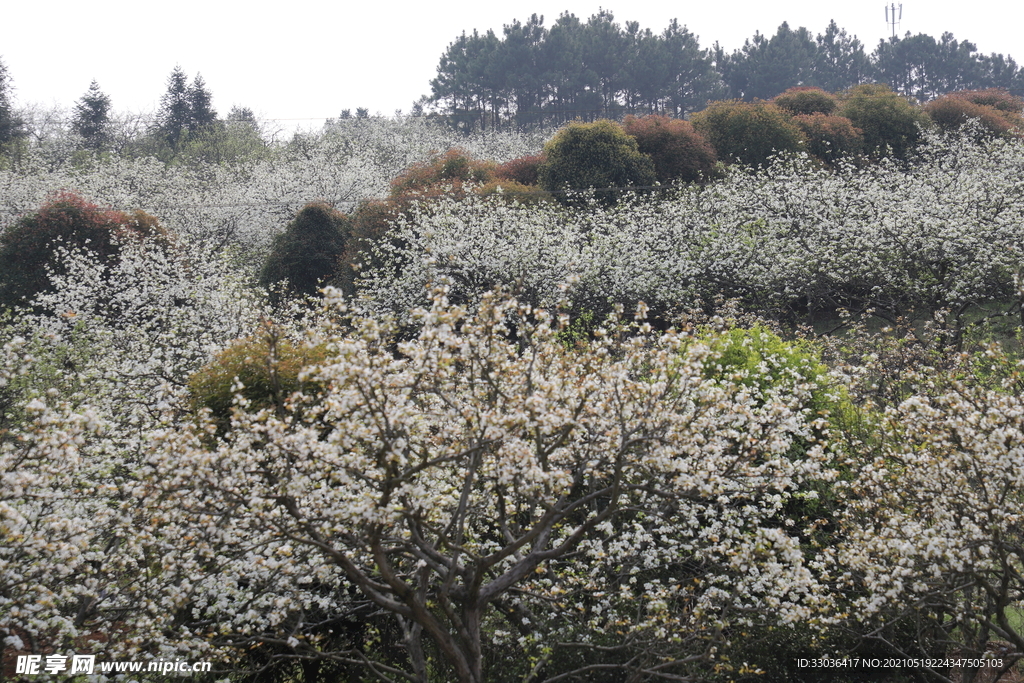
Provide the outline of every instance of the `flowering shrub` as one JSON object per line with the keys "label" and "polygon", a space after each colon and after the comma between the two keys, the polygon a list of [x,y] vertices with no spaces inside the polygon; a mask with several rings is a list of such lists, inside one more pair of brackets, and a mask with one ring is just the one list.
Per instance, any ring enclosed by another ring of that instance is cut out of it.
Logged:
{"label": "flowering shrub", "polygon": [[47,268],[56,267],[52,257],[55,248],[62,244],[70,248],[78,247],[88,249],[104,259],[116,259],[118,250],[116,238],[158,238],[166,244],[166,234],[160,227],[155,218],[140,211],[130,214],[102,209],[71,193],[63,192],[53,197],[36,212],[22,218],[11,228],[0,235],[0,308],[27,304],[32,297],[46,289],[48,284]]}
{"label": "flowering shrub", "polygon": [[[452,681],[738,679],[760,668],[780,678],[802,676],[778,659],[854,652],[919,658],[983,652],[997,639],[1020,648],[1020,396],[1024,373],[1016,356],[976,342],[979,329],[1015,334],[1022,310],[1024,142],[924,133],[913,163],[835,164],[832,170],[797,156],[760,170],[733,168],[718,182],[581,209],[476,196],[405,205],[386,221],[385,238],[366,240],[370,262],[347,304],[334,291],[320,313],[284,302],[271,314],[250,263],[309,193],[388,191],[387,179],[409,164],[407,141],[436,142],[444,137],[429,129],[355,120],[298,140],[247,168],[165,168],[114,158],[73,177],[123,207],[181,194],[160,220],[177,228],[173,244],[111,235],[115,259],[68,245],[54,247],[45,289],[26,307],[0,314],[0,632],[9,655],[86,649],[114,657],[173,659],[184,650],[242,676],[302,666],[306,676]],[[737,309],[850,331],[840,339],[793,344],[764,326],[656,333],[641,321],[622,326],[615,310],[649,308],[658,329],[715,315],[724,297]],[[0,174],[2,208],[19,205],[65,175],[59,169]],[[465,140],[472,153],[505,160],[527,155],[526,137]],[[900,329],[898,340],[866,332],[857,313]],[[280,320],[270,344],[262,321]]]}
{"label": "flowering shrub", "polygon": [[[103,430],[104,422],[92,409],[75,410],[52,392],[25,397],[22,404],[26,420],[10,429],[0,429],[0,570],[0,631],[5,657],[12,652],[36,651],[87,632],[97,593],[118,576],[118,561],[105,562],[104,549],[118,542],[118,528],[124,521],[117,509],[118,489],[106,481],[101,464],[82,455],[87,443]],[[30,370],[34,362],[25,339],[16,338],[0,347],[0,389]]]}
{"label": "flowering shrub", "polygon": [[[887,411],[885,449],[875,457],[862,460],[855,479],[848,484],[850,501],[843,540],[834,557],[856,597],[851,609],[880,640],[900,627],[912,626],[920,636],[904,645],[906,656],[944,656],[953,643],[965,657],[982,658],[993,640],[1008,642],[1012,653],[1024,650],[1024,639],[1018,613],[1024,594],[1018,563],[1024,548],[1019,532],[1023,514],[1020,479],[1024,473],[1024,428],[1020,396],[955,383],[940,389],[927,376],[917,373],[915,380],[922,391]],[[1017,657],[1003,659],[1010,666]]]}
{"label": "flowering shrub", "polygon": [[[268,640],[288,643],[296,654],[327,654],[350,667],[375,666],[378,657],[417,680],[428,680],[428,655],[449,680],[481,682],[504,674],[490,669],[513,649],[517,676],[527,675],[530,657],[558,652],[539,668],[548,677],[578,668],[563,653],[614,623],[621,650],[606,662],[614,670],[643,676],[648,669],[686,673],[708,661],[708,648],[722,641],[721,623],[784,622],[807,618],[822,604],[813,573],[795,538],[779,526],[788,500],[799,495],[804,481],[829,478],[826,452],[813,435],[819,420],[807,407],[810,396],[803,383],[759,389],[729,378],[703,379],[709,348],[676,335],[653,336],[641,325],[636,336],[601,334],[580,350],[566,351],[551,315],[502,298],[485,297],[478,310],[466,310],[438,298],[430,310],[417,312],[420,329],[415,338],[395,345],[386,326],[371,320],[354,320],[352,334],[333,333],[326,361],[304,374],[325,388],[315,401],[295,395],[283,412],[268,409],[238,414],[212,454],[190,430],[166,429],[154,438],[136,500],[160,521],[144,541],[161,560],[159,609],[147,615],[162,640],[228,648]],[[392,632],[406,644],[402,655],[377,649],[366,635],[347,640],[340,649],[306,629],[318,619],[348,619],[366,602],[394,619]],[[813,443],[798,461],[785,458],[795,438]],[[747,612],[744,604],[764,599],[775,607],[761,617]]]}
{"label": "flowering shrub", "polygon": [[1016,189],[1022,180],[1024,149],[1017,141],[995,140],[981,148],[968,139],[929,137],[918,164],[904,168],[890,162],[867,166],[841,165],[829,172],[803,162],[780,163],[763,172],[734,170],[721,182],[666,198],[574,212],[541,205],[529,208],[501,206],[479,199],[438,203],[427,213],[412,214],[375,247],[379,266],[364,272],[360,290],[373,306],[399,316],[426,303],[428,283],[449,282],[455,299],[470,302],[492,287],[502,286],[536,305],[552,306],[564,297],[573,308],[603,312],[609,299],[630,307],[642,299],[663,321],[674,311],[703,306],[719,297],[740,299],[749,309],[791,320],[808,314],[831,315],[840,309],[869,313],[892,325],[900,321],[934,324],[933,343],[958,347],[967,328],[986,316],[1003,316],[1021,303],[1013,280],[1022,260],[1019,226],[1024,218]]}
{"label": "flowering shrub", "polygon": [[159,218],[161,224],[182,238],[205,243],[211,249],[228,247],[245,255],[239,262],[248,262],[254,279],[272,241],[297,211],[310,202],[325,201],[350,214],[362,200],[387,196],[391,180],[409,166],[428,158],[433,151],[461,147],[472,157],[502,162],[538,152],[551,131],[505,132],[467,138],[424,116],[399,119],[350,119],[336,121],[319,132],[303,132],[258,158],[231,164],[200,161],[168,166],[151,157],[111,156],[91,160],[85,167],[72,165],[74,145],[34,148],[16,168],[0,170],[0,232],[19,216],[35,211],[53,193],[67,188],[102,205],[124,209],[136,206]]}

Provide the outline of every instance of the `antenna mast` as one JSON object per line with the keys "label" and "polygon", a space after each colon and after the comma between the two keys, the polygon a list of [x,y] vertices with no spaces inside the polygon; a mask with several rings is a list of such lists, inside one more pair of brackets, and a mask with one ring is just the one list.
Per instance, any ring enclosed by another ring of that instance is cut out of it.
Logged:
{"label": "antenna mast", "polygon": [[886,21],[892,28],[892,38],[896,39],[896,30],[900,20],[902,19],[902,3],[897,6],[894,2],[889,6],[885,7]]}

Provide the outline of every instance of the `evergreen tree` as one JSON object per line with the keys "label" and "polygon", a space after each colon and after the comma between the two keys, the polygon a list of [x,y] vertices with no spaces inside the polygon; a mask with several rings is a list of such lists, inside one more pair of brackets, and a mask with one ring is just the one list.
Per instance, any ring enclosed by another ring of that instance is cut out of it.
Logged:
{"label": "evergreen tree", "polygon": [[158,128],[167,143],[174,152],[178,152],[186,138],[212,126],[217,120],[217,114],[212,105],[212,97],[201,75],[197,74],[189,86],[185,72],[177,65],[168,80],[167,90],[161,101],[161,106],[158,116]]}
{"label": "evergreen tree", "polygon": [[315,295],[326,279],[335,273],[351,230],[351,220],[325,203],[311,203],[304,206],[287,226],[284,232],[276,237],[270,254],[262,269],[259,282],[261,286],[270,288],[286,279],[289,291],[302,295]]}
{"label": "evergreen tree", "polygon": [[817,54],[814,70],[813,84],[829,92],[838,92],[871,80],[873,69],[870,59],[864,50],[864,45],[855,37],[851,37],[832,20],[824,33],[817,36]]}
{"label": "evergreen tree", "polygon": [[725,85],[722,81],[721,74],[716,70],[710,51],[700,48],[697,37],[673,19],[661,36],[665,56],[668,61],[667,68],[669,79],[665,87],[661,108],[678,117],[689,114],[704,108],[709,100],[720,99],[726,96]]}
{"label": "evergreen tree", "polygon": [[785,21],[770,40],[759,33],[745,43],[744,47],[734,53],[722,73],[734,96],[749,101],[755,99],[768,99],[791,87],[815,84],[815,66],[817,59],[817,45],[806,28],[801,27],[794,32]]}
{"label": "evergreen tree", "polygon": [[1000,88],[1008,91],[1015,96],[1024,96],[1024,69],[1019,68],[1015,60],[1011,57],[993,53],[991,55],[978,57],[980,72],[979,82],[976,87],[977,89]]}
{"label": "evergreen tree", "polygon": [[538,120],[538,114],[544,99],[543,84],[544,63],[541,47],[547,32],[543,25],[544,17],[533,14],[525,24],[517,20],[503,28],[504,39],[498,46],[492,62],[492,70],[501,82],[501,89],[507,98],[506,105],[509,114],[522,124]]}
{"label": "evergreen tree", "polygon": [[582,48],[582,57],[588,79],[587,88],[598,96],[599,112],[595,112],[591,119],[613,114],[617,108],[618,96],[623,86],[623,68],[628,50],[626,37],[611,12],[602,9],[590,18],[584,26]]}
{"label": "evergreen tree", "polygon": [[9,76],[5,65],[0,60],[0,145],[8,143],[24,135],[23,122],[14,114],[10,99],[11,86]]}
{"label": "evergreen tree", "polygon": [[923,101],[929,100],[947,92],[975,87],[981,75],[975,46],[968,41],[956,41],[950,33],[945,33],[939,41],[925,33],[912,36],[909,32],[902,38],[893,38],[881,41],[873,56],[880,81],[888,83],[894,92]]}
{"label": "evergreen tree", "polygon": [[492,32],[463,34],[442,55],[430,100],[461,129],[485,128],[504,123],[561,122],[574,119],[590,120],[629,113],[665,113],[680,117],[701,110],[708,101],[732,97],[748,100],[771,98],[793,87],[816,87],[837,93],[881,78],[903,95],[926,99],[951,90],[1001,88],[1024,94],[1024,74],[1011,58],[995,54],[987,57],[976,54],[974,45],[945,33],[939,41],[925,35],[882,43],[870,57],[861,42],[831,21],[823,33],[815,37],[805,28],[792,29],[784,21],[772,37],[757,33],[740,49],[728,55],[717,43],[713,50],[701,50],[695,37],[675,20],[659,35],[635,22],[617,23],[611,13],[602,9],[585,22],[565,11],[549,29],[538,14],[505,26],[501,37]]}
{"label": "evergreen tree", "polygon": [[217,120],[217,114],[212,105],[212,96],[208,90],[201,75],[197,74],[187,92],[187,99],[189,107],[189,130],[194,132],[212,124]]}
{"label": "evergreen tree", "polygon": [[176,150],[183,137],[187,132],[192,119],[192,112],[186,75],[179,65],[175,67],[167,81],[167,90],[161,100],[161,105],[158,115],[159,130],[171,148]]}
{"label": "evergreen tree", "polygon": [[87,147],[95,150],[99,150],[105,147],[109,140],[110,135],[109,128],[110,123],[109,116],[111,105],[111,98],[101,91],[96,80],[92,80],[88,91],[76,104],[74,110],[74,118],[72,123],[74,130],[84,138]]}
{"label": "evergreen tree", "polygon": [[240,107],[236,105],[231,108],[227,117],[227,122],[242,122],[254,124],[257,123],[255,115],[251,108],[247,107]]}
{"label": "evergreen tree", "polygon": [[578,118],[592,118],[592,111],[598,107],[595,100],[598,96],[587,91],[587,71],[582,59],[583,25],[575,15],[565,11],[550,29],[543,46],[544,63],[549,65],[544,77],[550,94],[547,99],[546,108],[554,112],[554,121],[562,122]]}

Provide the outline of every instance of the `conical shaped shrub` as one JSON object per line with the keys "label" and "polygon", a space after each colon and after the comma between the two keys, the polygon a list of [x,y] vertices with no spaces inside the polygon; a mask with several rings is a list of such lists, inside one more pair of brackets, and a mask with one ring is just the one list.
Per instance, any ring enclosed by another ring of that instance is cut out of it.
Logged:
{"label": "conical shaped shrub", "polygon": [[344,252],[351,229],[351,220],[325,203],[311,203],[301,209],[282,234],[277,237],[261,272],[260,285],[269,288],[283,281],[287,281],[287,290],[297,294],[306,295],[316,294],[324,281],[331,277],[337,269],[339,259]]}

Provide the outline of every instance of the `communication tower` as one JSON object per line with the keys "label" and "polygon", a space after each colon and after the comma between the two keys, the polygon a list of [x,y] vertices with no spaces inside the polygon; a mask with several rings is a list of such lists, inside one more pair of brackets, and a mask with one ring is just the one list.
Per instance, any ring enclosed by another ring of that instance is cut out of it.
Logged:
{"label": "communication tower", "polygon": [[902,3],[897,6],[894,2],[889,6],[885,7],[886,21],[892,28],[892,36],[895,40],[896,36],[897,28],[902,17]]}

